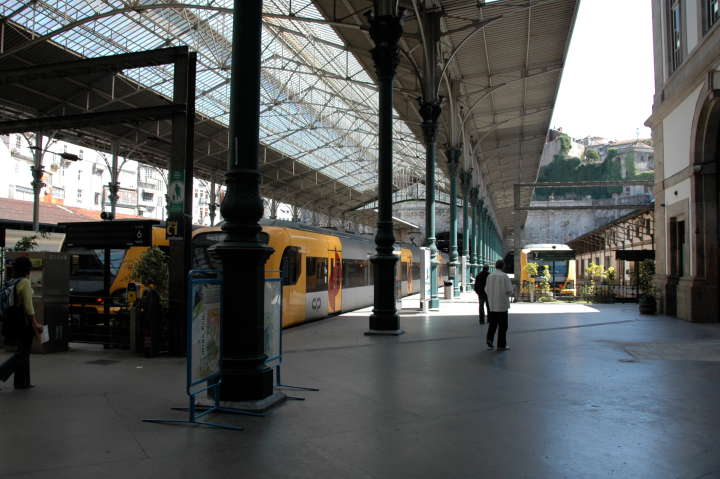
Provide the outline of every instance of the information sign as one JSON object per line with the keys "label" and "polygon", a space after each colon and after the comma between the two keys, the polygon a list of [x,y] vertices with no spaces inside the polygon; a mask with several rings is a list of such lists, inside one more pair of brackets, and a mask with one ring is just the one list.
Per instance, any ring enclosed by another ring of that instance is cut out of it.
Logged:
{"label": "information sign", "polygon": [[73,223],[60,223],[66,230],[65,243],[65,248],[123,248],[131,246],[152,246],[152,227],[160,222],[156,220],[117,220],[115,221],[81,222]]}
{"label": "information sign", "polygon": [[185,193],[185,172],[182,170],[174,170],[169,173],[168,194],[168,212],[171,214],[182,214],[184,211]]}
{"label": "information sign", "polygon": [[264,349],[267,357],[266,364],[272,367],[273,363],[280,362],[281,358],[282,309],[282,287],[280,278],[266,278],[264,290]]}
{"label": "information sign", "polygon": [[191,289],[191,336],[190,373],[191,385],[202,381],[215,374],[220,372],[221,336],[221,284],[215,283],[193,283]]}
{"label": "information sign", "polygon": [[178,220],[168,220],[166,224],[166,237],[169,239],[181,238],[182,237]]}

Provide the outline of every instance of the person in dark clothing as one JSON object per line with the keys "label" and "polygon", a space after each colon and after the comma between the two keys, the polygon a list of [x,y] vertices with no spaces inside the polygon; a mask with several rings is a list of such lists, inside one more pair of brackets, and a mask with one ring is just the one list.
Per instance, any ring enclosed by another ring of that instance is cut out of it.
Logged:
{"label": "person in dark clothing", "polygon": [[0,366],[0,381],[7,381],[14,373],[14,389],[27,389],[33,387],[30,381],[30,355],[33,339],[37,331],[41,332],[44,328],[36,319],[32,301],[33,291],[30,284],[29,275],[32,268],[31,260],[27,257],[23,256],[17,258],[13,264],[14,277],[19,279],[15,287],[15,305],[8,319],[14,324],[10,329],[12,335],[18,346],[18,351]]}
{"label": "person in dark clothing", "polygon": [[474,290],[478,294],[479,306],[479,320],[480,324],[485,324],[485,308],[487,304],[488,299],[485,290],[487,279],[489,275],[489,269],[488,265],[483,265],[482,271],[477,275],[475,279]]}

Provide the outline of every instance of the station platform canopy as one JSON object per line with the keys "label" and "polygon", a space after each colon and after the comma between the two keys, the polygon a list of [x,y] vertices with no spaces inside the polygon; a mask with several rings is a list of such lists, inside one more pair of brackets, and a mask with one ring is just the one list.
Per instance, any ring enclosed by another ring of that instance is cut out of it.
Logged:
{"label": "station platform canopy", "polygon": [[[261,141],[262,195],[312,210],[340,214],[376,199],[378,96],[366,14],[373,7],[370,0],[266,0],[264,4],[261,117]],[[449,61],[445,77],[456,82],[460,109],[465,122],[465,167],[474,167],[477,184],[488,193],[490,208],[500,231],[506,235],[512,229],[512,183],[534,181],[554,103],[577,8],[577,0],[518,0],[476,1],[444,0],[433,3],[443,10],[441,56]],[[0,70],[186,45],[198,54],[194,165],[196,176],[221,181],[227,160],[232,0],[196,0],[187,2],[107,0],[7,0],[0,4]],[[39,78],[25,84],[0,87],[0,120],[14,119],[167,104],[172,94],[173,67],[164,65],[88,74],[78,78]],[[416,9],[421,1],[400,1],[406,9],[402,60],[397,75],[394,132],[394,186],[399,189],[424,181],[425,157],[417,98],[420,92],[416,69],[422,62]],[[113,140],[121,141],[121,155],[166,168],[169,153],[170,121],[150,120],[111,126],[100,125],[56,131],[56,137],[108,152]],[[446,174],[439,172],[438,190],[450,190]],[[451,137],[440,129],[440,154]],[[448,129],[450,109],[446,107],[442,123]]]}
{"label": "station platform canopy", "polygon": [[[579,4],[579,0],[414,0],[398,2],[406,8],[400,65],[397,73],[395,107],[418,139],[422,139],[421,120],[418,98],[422,96],[421,82],[418,76],[424,62],[420,24],[421,8],[437,8],[442,12],[441,27],[440,57],[446,66],[441,94],[445,95],[438,142],[439,153],[443,154],[447,144],[456,141],[451,132],[452,114],[462,123],[461,141],[464,149],[463,167],[474,169],[474,181],[488,200],[490,212],[507,245],[511,248],[514,224],[524,224],[527,212],[515,212],[522,218],[515,218],[513,212],[513,184],[536,181],[540,159],[550,123]],[[369,0],[315,0],[324,17],[343,22],[332,24],[367,71],[374,75],[373,63],[369,52],[373,44],[364,25],[373,2]],[[454,109],[449,107],[448,96],[453,96],[459,101]],[[520,201],[529,202],[529,189]],[[438,165],[446,170],[448,164],[441,160]],[[439,182],[440,189],[446,191],[446,184]]]}

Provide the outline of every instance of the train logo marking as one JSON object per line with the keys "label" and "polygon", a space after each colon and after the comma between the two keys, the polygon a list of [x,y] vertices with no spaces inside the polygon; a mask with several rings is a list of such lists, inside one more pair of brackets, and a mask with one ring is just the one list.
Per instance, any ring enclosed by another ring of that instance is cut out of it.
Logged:
{"label": "train logo marking", "polygon": [[312,301],[311,305],[312,309],[316,311],[320,310],[322,303],[322,299],[320,298],[313,298]]}

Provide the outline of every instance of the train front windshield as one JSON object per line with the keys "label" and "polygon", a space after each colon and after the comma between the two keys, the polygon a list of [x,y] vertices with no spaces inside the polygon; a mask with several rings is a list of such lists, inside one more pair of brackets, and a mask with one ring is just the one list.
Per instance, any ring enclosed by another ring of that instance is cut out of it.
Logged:
{"label": "train front windshield", "polygon": [[[104,291],[104,249],[88,249],[86,250],[70,250],[71,258],[70,287],[71,294],[82,296],[102,296]],[[127,252],[127,249],[110,249],[110,256],[109,268],[110,276],[110,282],[112,283],[117,275]]]}
{"label": "train front windshield", "polygon": [[538,264],[538,276],[536,277],[536,281],[540,282],[544,270],[544,266],[547,265],[551,276],[551,287],[556,288],[561,287],[565,282],[567,278],[569,260],[550,261],[538,259],[539,260],[531,260]]}

